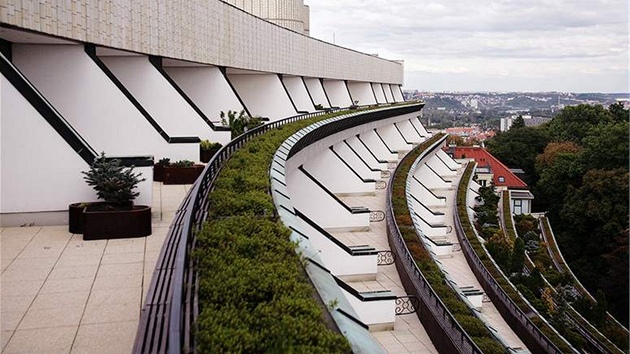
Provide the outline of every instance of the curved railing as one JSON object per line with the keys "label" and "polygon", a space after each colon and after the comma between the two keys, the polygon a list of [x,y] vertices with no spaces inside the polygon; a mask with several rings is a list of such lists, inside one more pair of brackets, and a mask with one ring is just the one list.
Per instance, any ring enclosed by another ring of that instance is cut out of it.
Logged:
{"label": "curved railing", "polygon": [[179,353],[183,351],[194,352],[191,328],[198,314],[197,295],[197,280],[189,253],[194,247],[195,236],[206,219],[209,204],[208,195],[224,163],[249,140],[272,129],[300,120],[329,114],[329,111],[295,116],[260,126],[238,136],[223,147],[214,155],[181,204],[177,211],[160,254],[148,293],[141,313],[141,317],[134,347],[134,353],[157,352]]}
{"label": "curved railing", "polygon": [[[470,267],[486,292],[507,323],[532,352],[559,353],[563,352],[537,327],[523,310],[515,304],[511,298],[497,282],[475,251],[465,232],[459,215],[458,206],[459,202],[454,205],[454,211],[455,227],[460,244]],[[460,186],[464,184],[467,186],[472,178],[472,171],[473,165],[468,165],[457,188],[457,195],[459,196]],[[536,313],[533,309],[531,313]]]}
{"label": "curved railing", "polygon": [[[194,343],[192,337],[192,328],[199,311],[197,301],[197,279],[190,253],[195,244],[195,235],[201,228],[207,216],[209,203],[208,195],[224,163],[249,140],[270,130],[292,122],[328,114],[342,109],[329,110],[295,116],[260,126],[242,134],[231,141],[219,150],[208,163],[180,206],[171,225],[157,263],[142,311],[133,351],[134,353],[161,352],[177,353],[184,352],[194,352]],[[291,150],[291,155],[311,143],[333,133],[338,129],[356,126],[371,121],[387,117],[382,111],[374,111],[369,118],[357,117],[353,119],[323,127],[314,135],[308,134],[301,140],[302,146]],[[402,114],[417,111],[417,106],[425,103],[416,103],[389,107],[384,110],[393,109]]]}
{"label": "curved railing", "polygon": [[[386,223],[389,246],[395,254],[395,263],[406,293],[414,295],[419,299],[418,304],[417,315],[439,353],[483,353],[458,323],[433,289],[418,267],[404,240],[399,228],[395,220],[392,199],[394,183],[389,183],[387,190],[386,203]],[[395,176],[399,168],[411,154],[407,154],[400,162],[392,174]]]}

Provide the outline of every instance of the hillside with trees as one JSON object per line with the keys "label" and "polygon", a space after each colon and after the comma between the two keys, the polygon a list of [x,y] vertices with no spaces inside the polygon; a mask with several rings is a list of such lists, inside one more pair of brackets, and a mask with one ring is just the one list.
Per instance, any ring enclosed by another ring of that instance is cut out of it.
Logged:
{"label": "hillside with trees", "polygon": [[605,295],[608,309],[621,323],[628,327],[629,296],[628,247],[629,210],[628,206],[629,188],[629,111],[619,104],[614,104],[606,108],[600,105],[580,105],[565,108],[549,123],[533,129],[517,123],[509,131],[501,133],[487,142],[489,151],[509,167],[522,168],[525,172],[525,179],[535,195],[534,207],[535,211],[546,211],[555,231],[561,251],[573,271],[593,295],[602,290]]}

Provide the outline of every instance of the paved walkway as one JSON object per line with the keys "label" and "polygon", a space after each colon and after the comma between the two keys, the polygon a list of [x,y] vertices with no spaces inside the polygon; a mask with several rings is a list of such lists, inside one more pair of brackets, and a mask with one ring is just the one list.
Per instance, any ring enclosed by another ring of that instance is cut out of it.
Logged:
{"label": "paved walkway", "polygon": [[[395,316],[394,330],[388,331],[371,332],[387,353],[398,353],[433,354],[437,352],[416,314]],[[379,251],[390,250],[387,237],[385,221],[370,223],[370,232],[356,232],[332,233],[346,245],[363,245],[367,244],[374,247]],[[403,287],[395,265],[379,266],[376,281],[360,282],[353,282],[349,284],[359,291],[390,290],[397,296],[403,296],[407,295]],[[350,196],[340,197],[348,206],[364,206],[372,210],[378,210],[385,211],[387,189],[376,190],[374,196]]]}
{"label": "paved walkway", "polygon": [[150,237],[141,238],[89,241],[83,241],[82,235],[69,234],[67,226],[42,226],[1,228],[0,233],[1,264],[0,287],[0,324],[2,353],[130,353],[134,342],[141,307],[152,276],[153,269],[174,214],[190,186],[186,185],[163,185],[154,181],[153,190],[153,232]]}

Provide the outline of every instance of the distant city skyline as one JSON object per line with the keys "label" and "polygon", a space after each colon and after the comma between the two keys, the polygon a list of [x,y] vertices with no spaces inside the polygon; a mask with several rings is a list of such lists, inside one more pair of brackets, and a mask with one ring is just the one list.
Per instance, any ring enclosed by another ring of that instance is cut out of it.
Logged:
{"label": "distant city skyline", "polygon": [[472,2],[461,0],[429,1],[403,0],[374,1],[360,0],[320,0],[309,2],[311,13],[311,36],[362,52],[378,54],[385,59],[405,59],[405,82],[402,88],[430,91],[503,91],[526,92],[550,91],[569,92],[629,92],[628,49],[628,2],[624,0],[578,0],[562,1],[536,0],[527,2],[486,0]]}

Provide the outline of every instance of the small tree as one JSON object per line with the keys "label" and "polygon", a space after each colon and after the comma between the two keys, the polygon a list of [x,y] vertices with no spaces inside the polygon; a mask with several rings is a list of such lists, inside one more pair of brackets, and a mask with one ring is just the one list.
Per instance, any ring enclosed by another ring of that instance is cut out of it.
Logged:
{"label": "small tree", "polygon": [[523,270],[525,258],[525,245],[523,239],[519,237],[517,237],[514,242],[514,245],[512,250],[511,261],[511,273],[521,273]]}
{"label": "small tree", "polygon": [[133,167],[127,168],[120,165],[121,161],[118,159],[107,159],[103,151],[94,161],[90,167],[90,171],[81,171],[85,176],[83,177],[86,181],[88,185],[92,186],[97,193],[98,198],[113,206],[122,207],[131,207],[133,200],[140,194],[134,191],[139,183],[146,180],[146,178],[140,178],[141,173],[134,174]]}
{"label": "small tree", "polygon": [[247,130],[263,124],[261,117],[251,117],[245,114],[245,110],[241,110],[240,112],[228,110],[227,113],[222,111],[220,113],[220,117],[223,125],[231,127],[231,138],[233,139],[243,133]]}

